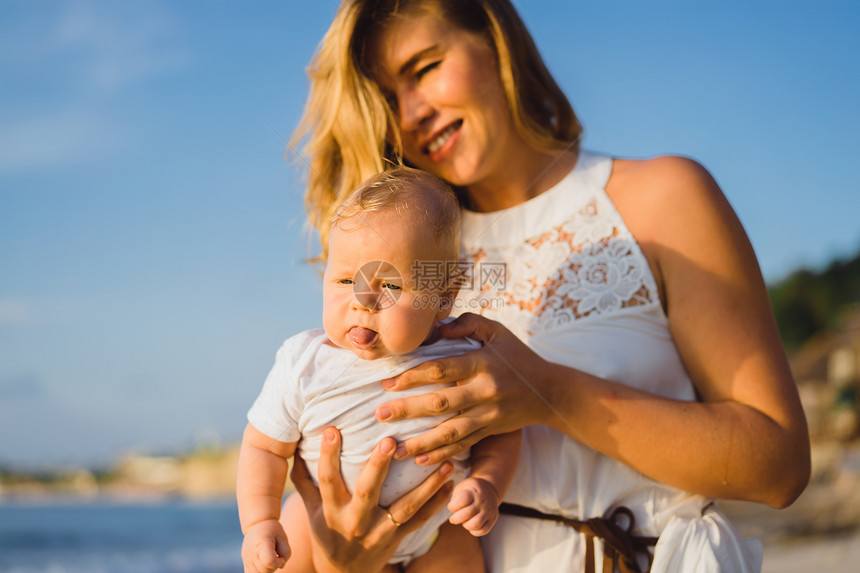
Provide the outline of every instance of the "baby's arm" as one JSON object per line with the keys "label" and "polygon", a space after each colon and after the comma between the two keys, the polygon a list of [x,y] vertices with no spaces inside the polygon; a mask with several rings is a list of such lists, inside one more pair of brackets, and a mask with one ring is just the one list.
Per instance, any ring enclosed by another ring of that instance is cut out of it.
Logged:
{"label": "baby's arm", "polygon": [[279,442],[267,436],[248,423],[245,431],[240,451],[237,474],[237,498],[240,522],[244,536],[242,555],[246,573],[271,572],[283,566],[291,554],[284,529],[279,522],[281,503],[288,466],[288,460],[295,453],[296,443]]}
{"label": "baby's arm", "polygon": [[518,462],[521,440],[521,429],[510,433],[490,436],[475,444],[471,450],[471,474],[454,488],[448,508],[453,513],[448,520],[454,524],[460,524],[474,536],[484,536],[491,530],[498,518],[500,504],[512,480]]}

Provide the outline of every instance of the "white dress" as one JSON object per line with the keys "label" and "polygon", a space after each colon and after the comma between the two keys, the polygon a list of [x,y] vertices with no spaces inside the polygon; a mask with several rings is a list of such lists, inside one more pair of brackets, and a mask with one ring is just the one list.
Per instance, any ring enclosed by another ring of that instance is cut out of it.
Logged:
{"label": "white dress", "polygon": [[[463,257],[472,272],[454,307],[458,312],[473,311],[500,322],[545,359],[659,395],[682,400],[695,400],[694,388],[674,344],[648,262],[604,190],[612,168],[612,158],[582,151],[574,169],[555,187],[516,207],[491,213],[463,212]],[[604,516],[620,505],[634,511],[637,535],[660,536],[654,552],[652,572],[753,572],[761,570],[761,546],[758,540],[745,540],[710,500],[659,483],[545,425],[524,428],[523,448],[515,477],[505,501],[578,520]],[[504,515],[483,544],[490,572],[580,571],[584,561],[585,537],[565,525],[542,520]]]}
{"label": "white dress", "polygon": [[[385,391],[379,382],[428,360],[461,354],[480,347],[477,342],[467,339],[440,339],[433,343],[421,346],[411,353],[372,360],[361,360],[350,351],[327,344],[328,338],[321,328],[300,333],[288,339],[277,352],[275,363],[247,416],[252,426],[272,439],[283,442],[298,442],[297,451],[307,465],[310,474],[316,484],[322,433],[327,426],[336,426],[342,433],[341,470],[347,487],[351,493],[375,445],[385,437],[392,436],[399,441],[424,433],[444,420],[446,416],[426,417],[387,423],[378,422],[374,416],[376,407],[395,398],[422,394],[428,391],[427,386],[396,392]],[[392,461],[380,495],[380,506],[387,507],[421,482],[439,466],[419,466],[411,459]],[[417,530],[405,536],[392,558],[391,563],[405,563],[427,551],[432,545],[438,529],[451,515],[444,507]],[[466,476],[468,469],[468,451],[453,460],[455,468],[452,478],[457,483]]]}

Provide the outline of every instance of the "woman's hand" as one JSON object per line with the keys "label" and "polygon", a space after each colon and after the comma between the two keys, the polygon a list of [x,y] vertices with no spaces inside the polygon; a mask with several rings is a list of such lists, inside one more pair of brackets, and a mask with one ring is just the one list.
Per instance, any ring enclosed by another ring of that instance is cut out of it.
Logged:
{"label": "woman's hand", "polygon": [[340,468],[341,435],[334,427],[325,429],[321,447],[319,465],[319,488],[314,486],[304,462],[297,456],[290,476],[306,507],[312,532],[313,561],[316,572],[339,571],[369,572],[382,570],[405,535],[419,528],[427,519],[444,506],[450,494],[453,483],[447,481],[453,471],[452,463],[445,463],[421,484],[392,504],[386,511],[378,505],[380,491],[396,446],[393,438],[386,438],[377,445],[360,475],[352,496],[344,484]]}
{"label": "woman's hand", "polygon": [[456,382],[456,386],[418,396],[393,400],[382,405],[376,411],[377,419],[384,422],[430,415],[457,414],[426,433],[402,442],[395,453],[398,459],[415,456],[417,463],[424,465],[436,464],[470,447],[487,436],[509,432],[535,423],[539,423],[554,415],[549,394],[552,385],[549,381],[553,365],[536,354],[499,322],[466,312],[453,322],[440,327],[440,333],[450,338],[467,336],[482,343],[484,348],[462,355],[428,361],[382,383],[387,390],[400,390],[430,383],[449,383]]}

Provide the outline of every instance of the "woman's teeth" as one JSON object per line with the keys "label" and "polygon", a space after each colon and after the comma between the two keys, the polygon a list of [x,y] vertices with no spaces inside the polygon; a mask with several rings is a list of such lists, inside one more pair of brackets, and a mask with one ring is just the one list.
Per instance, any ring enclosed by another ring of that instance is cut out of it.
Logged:
{"label": "woman's teeth", "polygon": [[458,129],[462,122],[458,121],[447,128],[431,141],[427,146],[427,152],[432,154],[439,150],[454,132]]}

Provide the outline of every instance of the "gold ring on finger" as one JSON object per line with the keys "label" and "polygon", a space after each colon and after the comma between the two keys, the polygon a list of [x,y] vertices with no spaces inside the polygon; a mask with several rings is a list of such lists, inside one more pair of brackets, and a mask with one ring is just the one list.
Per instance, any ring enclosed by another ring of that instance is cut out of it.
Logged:
{"label": "gold ring on finger", "polygon": [[397,527],[401,526],[403,524],[399,522],[393,517],[393,516],[390,511],[386,511],[387,516],[392,523]]}

